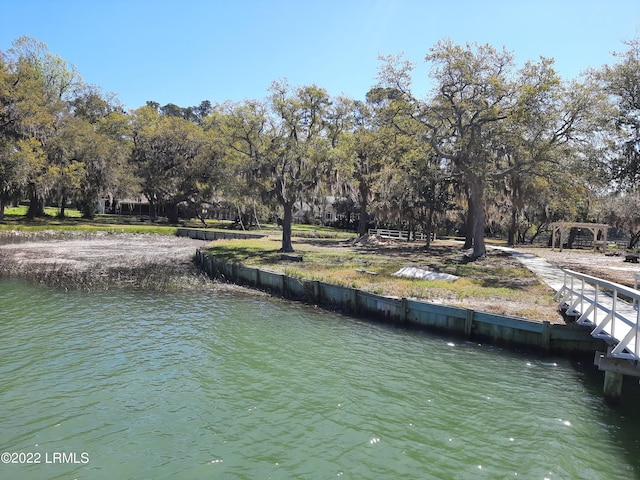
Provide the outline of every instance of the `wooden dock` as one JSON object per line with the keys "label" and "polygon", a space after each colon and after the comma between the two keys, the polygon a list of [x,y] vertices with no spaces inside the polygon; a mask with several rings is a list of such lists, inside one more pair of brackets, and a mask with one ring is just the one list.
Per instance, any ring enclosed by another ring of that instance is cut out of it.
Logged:
{"label": "wooden dock", "polygon": [[640,297],[640,291],[619,284],[569,270],[564,270],[564,281],[555,298],[567,315],[575,318],[577,323],[592,328],[591,335],[606,342],[608,347],[606,352],[596,352],[594,363],[605,372],[604,395],[614,401],[620,398],[623,374],[640,377],[640,312],[638,308]]}

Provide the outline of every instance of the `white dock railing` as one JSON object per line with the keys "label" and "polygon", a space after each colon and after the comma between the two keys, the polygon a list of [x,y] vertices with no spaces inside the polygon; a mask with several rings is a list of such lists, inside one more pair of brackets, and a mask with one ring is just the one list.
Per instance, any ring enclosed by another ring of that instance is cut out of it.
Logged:
{"label": "white dock railing", "polygon": [[[414,240],[426,240],[428,235],[421,233],[414,233],[406,231],[397,230],[377,229],[369,229],[368,232],[369,235],[374,235],[383,238],[388,238],[401,240],[405,241]],[[431,240],[435,240],[435,236],[432,232],[431,236]]]}
{"label": "white dock railing", "polygon": [[607,356],[634,361],[639,360],[640,348],[640,312],[637,307],[640,302],[640,291],[619,284],[564,269],[564,285],[557,293],[555,298],[561,308],[566,309],[566,314],[577,317],[577,324],[593,327],[591,335],[604,340],[610,345],[610,350]]}

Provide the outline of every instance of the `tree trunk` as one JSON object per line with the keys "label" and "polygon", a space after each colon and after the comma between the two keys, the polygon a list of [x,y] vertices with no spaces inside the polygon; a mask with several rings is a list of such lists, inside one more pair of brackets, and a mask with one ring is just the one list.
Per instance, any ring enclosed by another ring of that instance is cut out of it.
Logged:
{"label": "tree trunk", "polygon": [[433,219],[434,213],[433,209],[429,209],[429,212],[424,230],[426,234],[426,243],[425,245],[427,249],[430,249],[431,243],[431,239],[433,228]]}
{"label": "tree trunk", "polygon": [[286,253],[295,252],[292,244],[292,218],[293,202],[286,202],[283,204],[284,210],[284,214],[282,222],[282,244],[281,251]]}
{"label": "tree trunk", "polygon": [[176,204],[172,204],[168,206],[167,211],[167,219],[169,224],[174,225],[178,224],[179,223],[179,219],[178,208]]}
{"label": "tree trunk", "polygon": [[0,222],[4,222],[5,210],[6,203],[3,197],[2,196],[0,196]]}
{"label": "tree trunk", "polygon": [[27,213],[27,219],[33,219],[37,217],[40,217],[44,215],[44,200],[40,199],[36,192],[34,188],[32,188],[30,194],[30,202],[29,207]]}
{"label": "tree trunk", "polygon": [[[150,221],[155,222],[157,219],[157,208],[156,203],[152,198],[151,196],[148,196],[149,204],[149,217]],[[140,204],[140,208],[141,210],[141,206]]]}
{"label": "tree trunk", "polygon": [[95,205],[93,205],[85,201],[83,201],[80,205],[80,210],[82,213],[82,218],[88,219],[92,219],[95,218]]}
{"label": "tree trunk", "polygon": [[508,245],[513,247],[516,243],[517,223],[517,213],[516,208],[512,206],[511,210],[511,214],[510,223],[508,234]]}
{"label": "tree trunk", "polygon": [[253,212],[254,216],[258,229],[261,229],[261,226],[258,217],[257,212],[255,199],[253,202]]}
{"label": "tree trunk", "polygon": [[60,218],[64,218],[65,216],[65,212],[66,196],[63,195],[61,198],[58,216]]}
{"label": "tree trunk", "polygon": [[543,222],[542,224],[536,225],[536,229],[529,242],[531,244],[533,244],[538,235],[542,232],[544,226],[545,229],[546,227],[546,226]]}
{"label": "tree trunk", "polygon": [[360,236],[365,235],[368,231],[367,227],[368,225],[368,214],[365,205],[361,205],[359,217],[358,230],[358,235]]}
{"label": "tree trunk", "polygon": [[362,181],[359,186],[360,207],[358,229],[358,235],[361,236],[366,234],[368,230],[367,228],[369,220],[369,217],[367,212],[368,202],[368,189],[367,185]]}
{"label": "tree trunk", "polygon": [[469,212],[472,220],[471,225],[471,232],[473,244],[473,251],[472,258],[476,259],[486,255],[485,238],[484,240],[485,218],[483,204],[483,197],[484,183],[482,178],[472,173],[467,173],[467,179],[469,187]]}
{"label": "tree trunk", "polygon": [[465,242],[463,246],[463,250],[467,250],[473,246],[473,230],[474,218],[473,220],[474,211],[472,203],[473,201],[470,194],[468,194],[468,203],[467,216],[465,224]]}

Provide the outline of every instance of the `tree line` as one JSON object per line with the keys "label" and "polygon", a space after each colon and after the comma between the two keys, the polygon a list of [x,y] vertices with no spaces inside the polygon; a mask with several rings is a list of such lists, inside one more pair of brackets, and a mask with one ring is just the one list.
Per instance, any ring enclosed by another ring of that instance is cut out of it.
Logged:
{"label": "tree line", "polygon": [[331,95],[318,85],[292,86],[285,80],[273,81],[265,99],[181,107],[153,102],[127,112],[116,97],[84,82],[75,67],[49,51],[47,44],[22,36],[0,55],[0,221],[9,202],[28,199],[30,217],[41,215],[45,204],[58,204],[62,216],[66,205],[73,203],[90,219],[102,198],[121,199],[143,194],[148,200],[152,217],[162,210],[171,223],[177,223],[182,212],[205,219],[207,211],[223,202],[238,211],[238,217],[264,218],[276,211],[282,225],[282,251],[292,251],[291,226],[296,210],[318,211],[327,195],[335,198],[334,207],[346,218],[357,218],[357,231],[363,235],[371,223],[427,233],[438,230],[463,234],[475,258],[485,255],[485,235],[504,234],[512,245],[532,240],[556,220],[608,223],[631,236],[630,247],[640,239],[639,189],[640,165],[640,41],[627,41],[613,64],[586,72],[579,79],[563,80],[555,70],[553,59],[542,57],[517,68],[512,52],[487,45],[458,45],[445,38],[431,47],[426,56],[432,87],[428,92],[413,92],[411,63],[400,56],[382,57],[378,77],[363,100]]}

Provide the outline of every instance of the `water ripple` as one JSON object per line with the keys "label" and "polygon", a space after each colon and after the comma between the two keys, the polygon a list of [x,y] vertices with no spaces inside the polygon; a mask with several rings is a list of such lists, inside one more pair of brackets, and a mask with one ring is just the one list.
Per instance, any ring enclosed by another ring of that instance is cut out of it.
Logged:
{"label": "water ripple", "polygon": [[33,466],[20,470],[0,465],[0,478],[20,473],[30,478],[250,478],[513,478],[630,478],[640,472],[640,418],[633,408],[619,412],[602,405],[599,380],[564,359],[540,358],[360,321],[277,300],[216,294],[77,293],[33,288],[21,283],[0,280],[0,379],[0,446],[9,451],[87,451],[92,459],[88,465]]}

